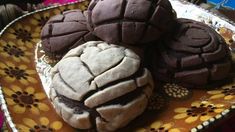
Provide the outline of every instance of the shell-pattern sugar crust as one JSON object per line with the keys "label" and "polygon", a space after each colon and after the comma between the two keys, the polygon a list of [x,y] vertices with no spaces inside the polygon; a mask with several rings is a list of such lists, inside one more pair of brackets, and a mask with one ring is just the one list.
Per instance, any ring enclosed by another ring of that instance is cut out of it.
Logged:
{"label": "shell-pattern sugar crust", "polygon": [[187,19],[183,19],[181,18],[176,20],[180,23],[176,26],[176,33],[173,33],[173,35],[162,43],[161,48],[156,49],[155,51],[159,51],[159,54],[154,61],[156,61],[154,67],[156,71],[154,71],[157,78],[167,82],[172,82],[179,83],[183,86],[191,88],[195,88],[203,86],[212,87],[224,83],[224,79],[228,78],[231,71],[232,64],[230,51],[228,46],[222,37],[218,33],[208,26],[202,23]]}
{"label": "shell-pattern sugar crust", "polygon": [[99,41],[90,41],[69,51],[56,65],[52,70],[51,98],[57,112],[61,117],[73,127],[81,129],[88,129],[95,128],[99,131],[113,131],[124,126],[143,112],[152,93],[153,87],[153,83],[150,72],[145,68],[141,66],[140,58],[132,51],[123,47]]}
{"label": "shell-pattern sugar crust", "polygon": [[[117,44],[122,43],[135,45],[138,44],[146,43],[154,41],[160,38],[164,33],[169,31],[174,22],[175,16],[172,9],[170,2],[167,0],[114,0],[116,1],[110,0],[92,0],[88,8],[88,25],[90,30],[98,37],[107,42]],[[106,13],[111,12],[113,13]]]}
{"label": "shell-pattern sugar crust", "polygon": [[86,18],[84,14],[85,13],[78,9],[76,10],[69,10],[62,13],[52,17],[48,21],[42,29],[41,36],[42,42],[42,46],[44,50],[46,55],[56,59],[61,59],[63,56],[65,54],[71,49],[88,41],[95,40],[97,40],[95,36],[91,34],[87,28],[87,23]]}

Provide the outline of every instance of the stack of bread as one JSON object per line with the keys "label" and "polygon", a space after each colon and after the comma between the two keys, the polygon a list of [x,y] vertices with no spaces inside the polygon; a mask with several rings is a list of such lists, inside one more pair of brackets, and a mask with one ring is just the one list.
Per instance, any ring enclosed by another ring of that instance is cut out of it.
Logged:
{"label": "stack of bread", "polygon": [[75,10],[67,11],[50,19],[43,28],[42,33],[42,45],[46,55],[53,59],[58,60],[58,63],[52,68],[52,82],[50,90],[50,97],[55,107],[57,113],[69,124],[73,127],[84,130],[95,129],[98,131],[114,131],[125,126],[144,112],[153,91],[157,89],[154,85],[161,81],[163,82],[176,83],[189,88],[206,88],[215,84],[222,84],[229,76],[231,69],[231,59],[230,52],[223,38],[213,29],[202,23],[187,19],[177,18],[172,6],[168,0],[92,0],[87,10],[83,12],[79,10]]}

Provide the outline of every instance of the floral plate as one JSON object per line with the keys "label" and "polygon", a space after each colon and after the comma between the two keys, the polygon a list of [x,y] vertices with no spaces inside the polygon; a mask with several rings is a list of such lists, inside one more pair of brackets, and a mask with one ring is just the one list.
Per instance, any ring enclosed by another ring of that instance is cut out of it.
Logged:
{"label": "floral plate", "polygon": [[[13,131],[33,132],[42,131],[57,131],[66,132],[81,131],[71,127],[60,118],[56,113],[47,96],[46,92],[48,88],[44,83],[37,70],[35,56],[38,54],[34,51],[38,46],[37,44],[40,40],[40,32],[42,27],[49,18],[66,10],[77,9],[85,10],[90,2],[84,1],[82,2],[74,3],[45,9],[26,15],[16,20],[7,26],[0,34],[0,85],[1,83],[0,97],[2,105],[2,110],[4,111],[9,128]],[[161,85],[162,89],[160,92],[154,94],[151,99],[145,113],[136,119],[126,127],[118,131],[137,131],[141,132],[150,131],[168,131],[172,132],[197,131],[206,128],[210,128],[210,126],[226,119],[235,113],[235,83],[231,83],[217,88],[213,90],[192,90],[173,84],[166,83]],[[230,46],[233,58],[235,56],[233,52],[235,32],[235,26],[230,22],[188,3],[182,2],[175,0],[170,0],[179,17],[182,17],[194,19],[202,21],[211,26],[223,36],[228,44]]]}

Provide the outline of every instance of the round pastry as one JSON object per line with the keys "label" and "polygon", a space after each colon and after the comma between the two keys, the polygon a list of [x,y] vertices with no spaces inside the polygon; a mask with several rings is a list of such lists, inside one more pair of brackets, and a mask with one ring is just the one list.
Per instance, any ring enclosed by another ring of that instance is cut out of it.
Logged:
{"label": "round pastry", "polygon": [[227,78],[231,69],[231,57],[229,49],[223,38],[214,30],[208,26],[202,23],[191,20],[185,19],[178,19],[177,21],[178,23],[175,28],[171,36],[165,39],[160,46],[154,49],[155,57],[151,60],[153,60],[153,67],[154,75],[157,79],[168,82],[178,83],[186,87],[193,88],[207,86],[212,86],[217,85],[225,81],[225,78]]}
{"label": "round pastry", "polygon": [[90,41],[71,50],[56,64],[52,71],[52,81],[50,95],[52,101],[58,114],[69,124],[74,127],[80,129],[97,129],[97,131],[113,131],[124,126],[139,115],[145,110],[149,98],[153,89],[153,83],[151,75],[149,71],[141,66],[140,58],[132,51],[123,47],[106,43],[101,41]]}
{"label": "round pastry", "polygon": [[87,28],[87,24],[86,19],[82,11],[80,10],[71,10],[69,11],[63,12],[63,14],[57,15],[51,18],[45,25],[42,30],[41,35],[42,43],[42,47],[45,52],[45,54],[49,56],[54,59],[59,59],[71,49],[75,47],[88,41],[95,40],[97,39],[91,34]]}
{"label": "round pastry", "polygon": [[172,9],[171,3],[167,0],[92,0],[88,8],[88,24],[89,30],[93,32],[96,36],[105,41],[109,43],[113,43],[117,44],[121,43],[130,44],[139,44],[151,42],[156,40],[167,31],[169,30],[174,23],[175,15]]}

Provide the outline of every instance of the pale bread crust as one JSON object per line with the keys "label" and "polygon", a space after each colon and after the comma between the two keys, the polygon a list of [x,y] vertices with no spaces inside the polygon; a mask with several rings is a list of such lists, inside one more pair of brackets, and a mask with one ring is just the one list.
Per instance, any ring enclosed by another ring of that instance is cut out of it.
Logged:
{"label": "pale bread crust", "polygon": [[[145,68],[142,69],[143,73],[137,77],[129,78],[139,70],[140,66],[140,58],[132,51],[123,47],[106,43],[101,41],[91,41],[74,49],[70,50],[52,70],[52,82],[50,94],[50,97],[56,109],[56,112],[67,122],[73,127],[81,129],[89,129],[93,127],[90,118],[90,112],[84,111],[80,114],[74,114],[74,109],[70,108],[58,100],[57,93],[66,97],[72,100],[81,101],[88,92],[105,86],[105,88],[94,93],[84,100],[83,104],[90,109],[95,109],[100,115],[100,117],[96,117],[95,124],[98,131],[113,131],[124,126],[134,119],[144,111],[148,103],[148,99],[151,95],[154,86],[150,72]],[[113,104],[102,106],[102,104],[139,89],[143,89],[141,94],[139,96],[123,105],[119,104]],[[128,78],[128,79],[121,81],[118,80]],[[114,82],[116,82],[109,86],[108,84]]]}

